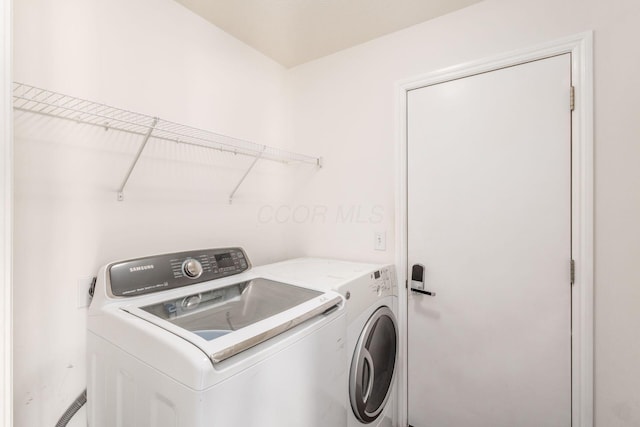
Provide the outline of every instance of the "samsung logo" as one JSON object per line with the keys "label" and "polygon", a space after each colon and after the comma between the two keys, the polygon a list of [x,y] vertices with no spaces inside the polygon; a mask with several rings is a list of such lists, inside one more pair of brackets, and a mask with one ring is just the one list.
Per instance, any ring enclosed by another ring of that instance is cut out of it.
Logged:
{"label": "samsung logo", "polygon": [[139,271],[155,269],[153,264],[148,264],[150,265],[145,265],[133,267],[130,267],[130,272],[135,272]]}

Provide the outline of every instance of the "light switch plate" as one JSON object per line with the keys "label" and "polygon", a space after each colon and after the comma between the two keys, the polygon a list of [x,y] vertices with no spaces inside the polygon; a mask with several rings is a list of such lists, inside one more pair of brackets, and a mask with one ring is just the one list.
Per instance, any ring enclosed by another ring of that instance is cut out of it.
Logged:
{"label": "light switch plate", "polygon": [[374,235],[374,250],[383,251],[387,250],[386,249],[386,233],[384,232],[375,232]]}

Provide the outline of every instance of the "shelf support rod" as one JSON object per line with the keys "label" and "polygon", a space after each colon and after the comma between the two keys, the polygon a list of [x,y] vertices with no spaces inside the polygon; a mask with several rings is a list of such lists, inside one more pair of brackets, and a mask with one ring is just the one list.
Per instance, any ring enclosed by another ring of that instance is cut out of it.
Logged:
{"label": "shelf support rod", "polygon": [[260,153],[256,155],[256,157],[244,174],[229,196],[229,204],[232,204],[233,198],[235,194],[241,185],[253,168],[258,161],[262,156],[265,150],[266,150],[266,146],[265,145]]}
{"label": "shelf support rod", "polygon": [[158,121],[158,117],[155,117],[147,133],[146,134],[142,143],[138,150],[138,151],[118,191],[117,196],[118,201],[124,201],[124,189],[142,153],[156,126]]}

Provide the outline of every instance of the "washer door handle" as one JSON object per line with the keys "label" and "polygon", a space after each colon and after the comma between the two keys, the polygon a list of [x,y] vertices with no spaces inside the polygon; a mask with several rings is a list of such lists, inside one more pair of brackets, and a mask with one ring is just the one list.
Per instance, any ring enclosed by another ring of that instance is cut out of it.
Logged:
{"label": "washer door handle", "polygon": [[188,310],[195,309],[200,303],[202,299],[202,295],[201,294],[198,294],[194,295],[188,296],[183,299],[182,304],[183,309]]}
{"label": "washer door handle", "polygon": [[[368,377],[368,381],[366,385],[366,390],[363,396],[363,401],[365,406],[371,396],[373,388],[374,382],[374,367],[372,358],[369,352],[366,348],[363,348],[363,360],[364,364],[368,366],[368,370],[369,374]],[[364,372],[364,365],[363,367],[363,374]],[[364,386],[366,384],[361,384]]]}

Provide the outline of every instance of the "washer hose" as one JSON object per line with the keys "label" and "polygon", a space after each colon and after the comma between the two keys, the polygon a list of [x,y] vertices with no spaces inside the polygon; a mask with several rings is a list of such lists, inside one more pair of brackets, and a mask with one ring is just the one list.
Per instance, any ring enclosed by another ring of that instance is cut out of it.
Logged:
{"label": "washer hose", "polygon": [[68,408],[56,424],[55,427],[65,427],[72,418],[78,411],[87,401],[87,390],[85,389],[78,397]]}

